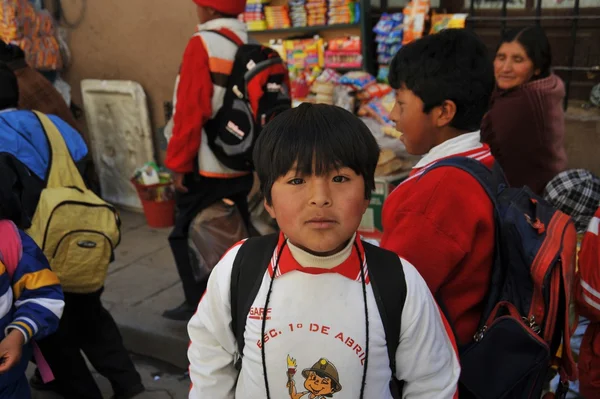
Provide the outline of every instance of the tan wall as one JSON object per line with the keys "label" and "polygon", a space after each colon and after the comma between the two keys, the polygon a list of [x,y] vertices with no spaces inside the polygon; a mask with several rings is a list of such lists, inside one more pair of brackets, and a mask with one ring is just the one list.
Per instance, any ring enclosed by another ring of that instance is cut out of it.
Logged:
{"label": "tan wall", "polygon": [[70,21],[76,20],[81,13],[83,2],[87,3],[81,24],[74,29],[69,30],[68,42],[72,53],[72,62],[65,77],[72,87],[73,100],[81,106],[80,80],[88,78],[131,80],[139,82],[147,93],[153,128],[165,125],[163,102],[172,99],[173,88],[179,65],[187,42],[193,33],[197,22],[194,3],[190,0],[62,0],[65,16]]}
{"label": "tan wall", "polygon": [[600,143],[600,109],[596,108],[583,109],[581,106],[583,102],[571,101],[565,119],[565,144],[569,161],[568,164],[569,168],[579,168],[588,169],[600,177],[600,160],[598,143]]}

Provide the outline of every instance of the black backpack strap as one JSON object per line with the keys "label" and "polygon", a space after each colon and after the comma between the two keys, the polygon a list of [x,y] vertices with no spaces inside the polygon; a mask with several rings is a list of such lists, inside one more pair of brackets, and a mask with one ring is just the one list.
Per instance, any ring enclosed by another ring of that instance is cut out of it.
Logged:
{"label": "black backpack strap", "polygon": [[398,255],[390,251],[385,250],[363,241],[362,243],[365,250],[367,265],[370,281],[384,329],[389,360],[392,373],[392,379],[396,380],[396,353],[399,342],[401,330],[401,318],[406,298],[407,290],[403,266]]}
{"label": "black backpack strap", "polygon": [[241,367],[241,359],[243,355],[244,345],[244,336],[247,318],[248,314],[261,285],[263,277],[271,260],[279,238],[278,233],[264,236],[247,239],[241,246],[233,263],[231,278],[231,291],[230,295],[232,323],[231,328],[236,339],[240,358],[236,364],[238,371]]}

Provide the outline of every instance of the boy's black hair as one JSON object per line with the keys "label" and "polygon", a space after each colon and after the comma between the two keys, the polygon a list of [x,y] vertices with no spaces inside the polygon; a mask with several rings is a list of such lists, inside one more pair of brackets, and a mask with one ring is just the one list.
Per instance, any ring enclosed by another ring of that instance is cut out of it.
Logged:
{"label": "boy's black hair", "polygon": [[13,71],[4,63],[0,63],[0,110],[11,108],[17,108],[19,99],[19,92],[17,79]]}
{"label": "boy's black hair", "polygon": [[348,167],[365,179],[365,198],[369,199],[374,188],[374,175],[378,160],[380,149],[375,139],[365,124],[353,114],[341,108],[329,105],[304,103],[298,107],[285,111],[267,124],[257,141],[253,153],[254,164],[260,181],[261,190],[268,203],[271,203],[271,188],[276,180],[290,171],[295,164],[299,173],[321,175],[340,167]]}
{"label": "boy's black hair", "polygon": [[449,126],[457,129],[467,131],[479,130],[483,116],[487,111],[491,94],[495,83],[493,69],[486,46],[475,34],[465,29],[447,29],[439,33],[422,38],[401,48],[392,60],[389,73],[390,84],[394,89],[405,88],[411,91],[424,102],[424,113],[429,113],[433,108],[440,105],[446,100],[452,100],[456,105],[456,114]]}
{"label": "boy's black hair", "polygon": [[536,25],[528,27],[510,30],[503,36],[498,48],[504,43],[510,43],[515,41],[522,45],[528,56],[532,61],[535,69],[540,69],[540,74],[533,77],[532,80],[548,77],[551,73],[552,54],[549,41],[542,27]]}

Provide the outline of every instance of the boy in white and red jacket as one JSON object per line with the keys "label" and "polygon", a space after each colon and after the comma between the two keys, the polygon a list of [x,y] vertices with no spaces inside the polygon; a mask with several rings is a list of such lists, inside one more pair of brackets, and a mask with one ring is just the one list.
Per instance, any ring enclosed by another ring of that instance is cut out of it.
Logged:
{"label": "boy in white and red jacket", "polygon": [[247,225],[249,218],[247,196],[252,188],[253,178],[251,173],[231,170],[220,163],[209,147],[205,127],[206,123],[215,116],[222,106],[228,80],[238,46],[248,42],[246,24],[236,19],[245,9],[246,0],[194,0],[200,24],[195,35],[190,39],[184,54],[176,89],[174,103],[173,127],[166,155],[166,166],[173,172],[176,190],[177,216],[174,229],[168,238],[184,288],[185,300],[179,307],[164,312],[164,318],[186,321],[191,317],[206,287],[206,280],[196,281],[189,258],[188,249],[188,228],[197,214],[212,204],[224,198],[228,198],[235,202]]}
{"label": "boy in white and red jacket", "polygon": [[579,393],[586,398],[593,398],[600,397],[600,238],[599,234],[600,218],[600,207],[591,220],[583,239],[579,256],[579,269],[575,289],[575,295],[578,312],[589,320],[590,324],[584,334],[580,349],[578,365],[579,377]]}
{"label": "boy in white and red jacket", "polygon": [[384,232],[380,246],[398,254],[416,266],[436,298],[445,307],[449,320],[453,324],[459,345],[470,342],[477,328],[490,279],[494,247],[494,219],[492,203],[481,185],[468,173],[453,167],[442,167],[423,175],[427,168],[448,157],[470,157],[492,167],[494,160],[487,145],[481,144],[479,130],[494,84],[494,76],[485,45],[470,31],[449,29],[404,46],[393,59],[390,69],[390,83],[396,90],[397,102],[390,116],[402,134],[401,140],[410,154],[423,155],[408,179],[393,191],[385,202],[382,216]]}
{"label": "boy in white and red jacket", "polygon": [[[255,298],[243,298],[251,310],[233,322],[232,313],[240,298],[232,300],[232,282],[236,257],[250,241],[235,245],[215,267],[210,277],[207,290],[188,326],[191,343],[188,352],[191,382],[190,399],[321,398],[391,399],[390,380],[394,377],[404,382],[401,397],[415,399],[457,399],[457,383],[460,372],[455,346],[434,299],[425,282],[411,263],[377,247],[377,252],[386,254],[386,260],[377,259],[356,233],[374,187],[374,174],[380,150],[370,131],[356,116],[338,107],[319,104],[303,104],[278,116],[262,130],[254,150],[254,159],[268,211],[282,230],[271,246],[254,238],[268,255],[256,280],[245,281],[258,289]],[[383,284],[378,278],[391,280],[390,299],[406,298],[398,320],[386,320],[401,324],[396,336],[388,338],[375,295]],[[243,321],[243,350],[237,343],[231,327]],[[395,280],[394,274],[378,275],[376,270],[387,270],[401,267],[403,276]],[[240,268],[248,267],[244,257],[260,262],[254,254],[242,252]],[[234,361],[241,356],[241,370],[236,369]],[[389,341],[398,343],[395,348],[388,348]]]}

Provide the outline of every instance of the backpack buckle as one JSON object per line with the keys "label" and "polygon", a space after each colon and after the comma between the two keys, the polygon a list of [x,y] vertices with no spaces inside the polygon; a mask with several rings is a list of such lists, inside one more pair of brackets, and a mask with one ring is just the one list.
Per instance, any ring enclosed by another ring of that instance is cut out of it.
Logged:
{"label": "backpack buckle", "polygon": [[233,360],[234,362],[234,366],[237,371],[241,371],[242,365],[242,355],[237,352],[235,353],[234,354]]}
{"label": "backpack buckle", "polygon": [[558,385],[557,389],[555,393],[555,399],[566,399],[567,394],[569,389],[569,382],[570,381],[561,379],[561,380]]}
{"label": "backpack buckle", "polygon": [[546,229],[545,225],[538,218],[534,219],[532,219],[529,215],[525,214],[525,218],[527,221],[527,223],[531,225],[537,232],[540,235],[545,233]]}
{"label": "backpack buckle", "polygon": [[480,342],[483,338],[485,334],[487,331],[487,326],[484,325],[482,328],[477,331],[473,337],[474,341],[476,342]]}

